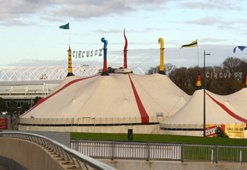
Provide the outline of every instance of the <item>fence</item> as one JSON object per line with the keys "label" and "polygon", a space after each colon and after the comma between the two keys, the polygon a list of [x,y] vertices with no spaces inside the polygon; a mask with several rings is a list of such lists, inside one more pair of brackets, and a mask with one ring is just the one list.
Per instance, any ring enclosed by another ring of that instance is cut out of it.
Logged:
{"label": "fence", "polygon": [[235,162],[241,162],[239,163],[247,162],[247,147],[230,146],[214,145],[203,145],[181,144],[152,143],[130,142],[99,141],[79,140],[71,140],[71,148],[79,152],[84,154],[95,158],[118,159],[128,159],[153,160],[161,160],[186,161],[207,161],[217,163],[220,161]]}
{"label": "fence", "polygon": [[84,169],[84,168],[88,169],[107,170],[113,170],[115,169],[108,165],[98,161],[94,159],[77,152],[51,139],[44,136],[39,135],[30,133],[20,132],[0,132],[0,138],[9,137],[13,138],[17,138],[21,140],[26,140],[35,143],[39,145],[50,152],[58,156],[63,160],[64,164],[71,165],[72,170],[73,169]]}
{"label": "fence", "polygon": [[71,148],[76,150],[81,153],[97,158],[121,159],[143,159],[148,160],[152,159],[161,160],[181,160],[181,145],[176,145],[156,144],[142,143],[138,143],[130,142],[132,143],[122,142],[114,142],[106,141],[102,142],[90,141],[72,141],[71,144]]}

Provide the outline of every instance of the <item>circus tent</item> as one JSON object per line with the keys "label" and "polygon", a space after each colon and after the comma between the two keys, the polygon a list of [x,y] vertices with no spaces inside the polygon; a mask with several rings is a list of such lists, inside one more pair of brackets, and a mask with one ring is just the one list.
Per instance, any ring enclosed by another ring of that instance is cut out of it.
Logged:
{"label": "circus tent", "polygon": [[30,110],[21,116],[19,130],[34,130],[57,131],[73,131],[96,132],[126,132],[129,128],[133,129],[136,133],[159,133],[159,123],[163,121],[167,117],[171,116],[179,110],[187,101],[190,97],[180,89],[166,76],[161,74],[147,75],[123,74],[111,74],[108,76],[103,76],[97,75],[86,78],[77,78],[73,76],[66,78],[56,91],[46,98],[42,99],[39,103]]}
{"label": "circus tent", "polygon": [[[240,116],[242,110],[244,113],[244,106],[240,106],[237,101],[242,101],[241,105],[245,104],[246,106],[246,101],[243,95],[243,90],[240,91],[235,93],[235,94],[224,96],[214,94],[206,90],[205,97],[205,102],[206,128],[212,125],[229,124],[246,124],[247,120]],[[191,135],[195,135],[202,136],[203,130],[203,94],[204,96],[203,90],[197,90],[190,99],[177,113],[165,120],[161,125],[162,133],[168,134]]]}
{"label": "circus tent", "polygon": [[229,95],[222,96],[218,95],[214,97],[222,102],[223,104],[235,113],[241,118],[245,121],[247,122],[247,92],[247,88],[244,88],[234,93]]}

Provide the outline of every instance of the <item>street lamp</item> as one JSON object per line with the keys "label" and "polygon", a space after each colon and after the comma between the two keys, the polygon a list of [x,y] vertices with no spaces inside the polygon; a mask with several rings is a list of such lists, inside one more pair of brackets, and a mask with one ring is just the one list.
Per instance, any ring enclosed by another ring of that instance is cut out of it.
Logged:
{"label": "street lamp", "polygon": [[207,55],[211,55],[208,53],[206,53],[205,49],[204,51],[204,82],[203,87],[204,91],[203,89],[204,94],[203,103],[203,136],[206,137],[206,100],[205,96],[206,90],[205,92],[206,88],[206,73],[205,60],[205,56]]}

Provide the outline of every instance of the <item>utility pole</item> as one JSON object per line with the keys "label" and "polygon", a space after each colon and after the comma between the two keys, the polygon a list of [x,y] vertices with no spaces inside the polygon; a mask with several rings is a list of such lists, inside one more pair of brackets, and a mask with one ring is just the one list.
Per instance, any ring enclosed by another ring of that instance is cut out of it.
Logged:
{"label": "utility pole", "polygon": [[203,93],[204,91],[203,100],[203,136],[206,137],[206,97],[205,99],[206,93],[206,73],[205,60],[205,56],[207,55],[211,55],[208,53],[206,53],[205,49],[204,51],[204,78]]}

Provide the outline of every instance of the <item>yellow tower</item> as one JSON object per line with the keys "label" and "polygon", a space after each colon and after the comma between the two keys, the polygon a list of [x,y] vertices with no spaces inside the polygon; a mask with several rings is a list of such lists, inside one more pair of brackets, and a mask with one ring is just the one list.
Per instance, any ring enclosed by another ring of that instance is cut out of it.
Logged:
{"label": "yellow tower", "polygon": [[68,71],[67,78],[69,76],[73,76],[74,75],[72,69],[72,52],[70,47],[69,45],[68,54]]}
{"label": "yellow tower", "polygon": [[159,38],[158,41],[158,42],[160,45],[160,66],[159,73],[161,74],[165,74],[165,70],[164,59],[164,39],[163,38]]}

